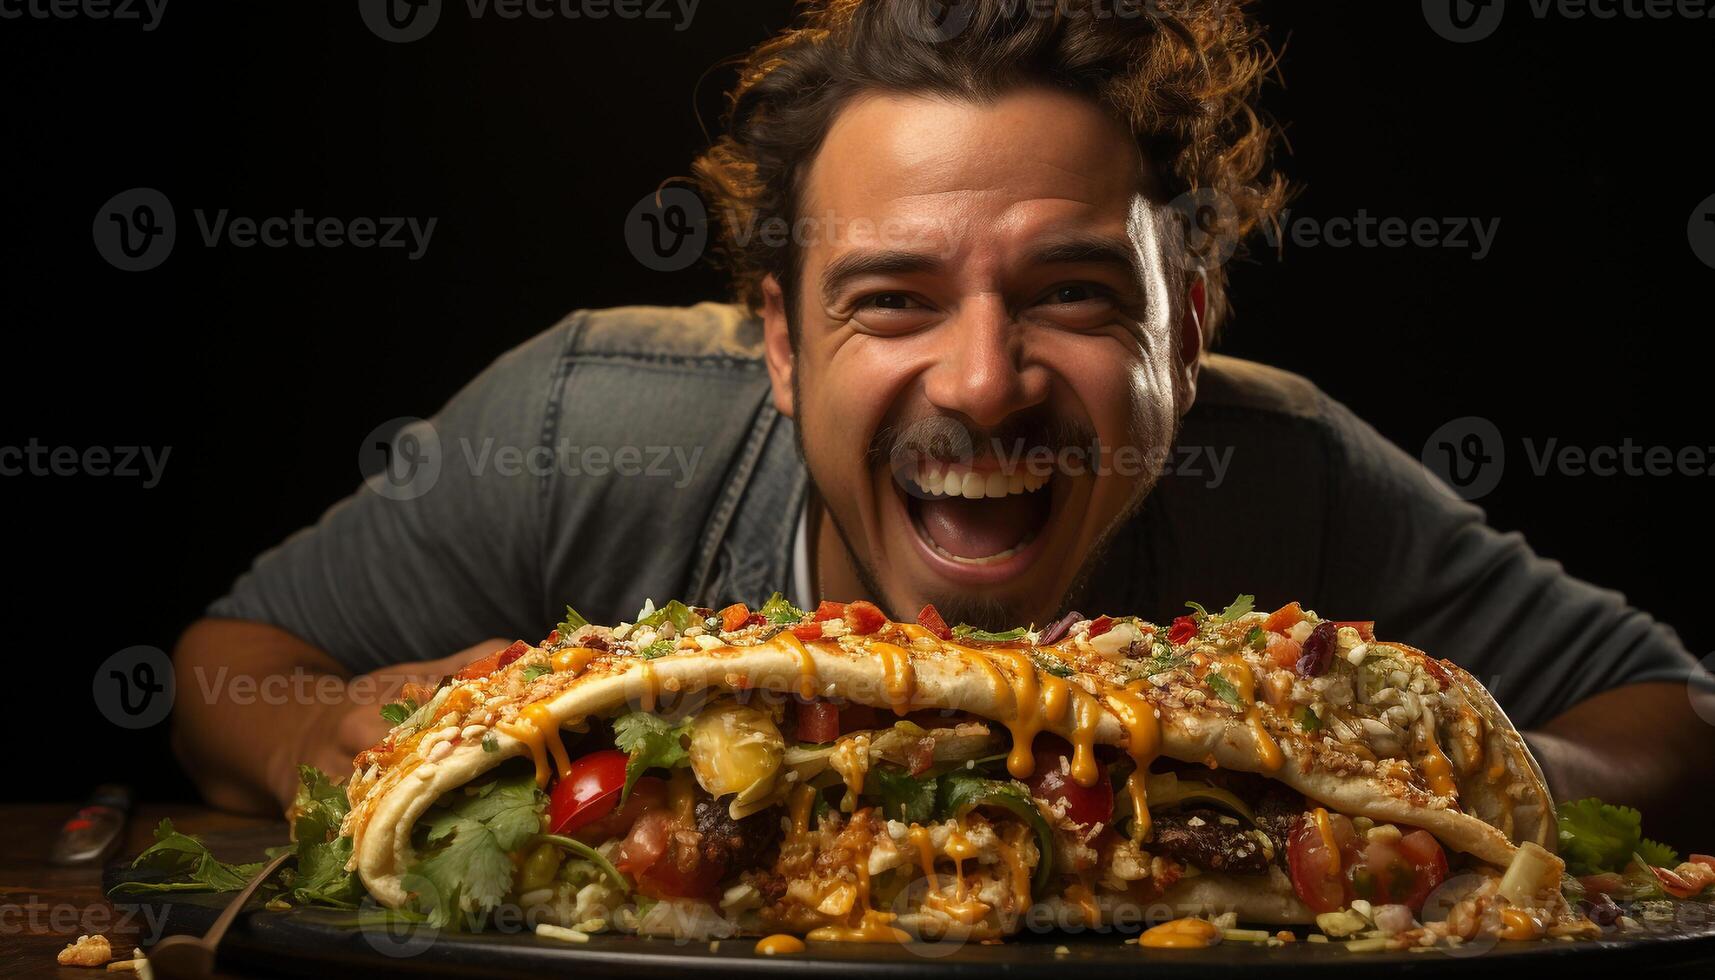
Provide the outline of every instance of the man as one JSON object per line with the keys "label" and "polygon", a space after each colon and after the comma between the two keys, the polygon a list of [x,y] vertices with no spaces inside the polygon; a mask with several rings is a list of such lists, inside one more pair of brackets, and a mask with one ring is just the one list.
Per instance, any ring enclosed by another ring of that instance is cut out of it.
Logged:
{"label": "man", "polygon": [[[359,492],[261,560],[179,643],[178,669],[339,677],[314,705],[238,705],[181,698],[176,738],[183,761],[215,804],[259,811],[287,798],[299,760],[337,772],[383,733],[372,681],[431,680],[515,637],[540,638],[569,602],[597,621],[629,619],[646,596],[714,607],[783,589],[800,604],[868,596],[900,619],[933,601],[947,617],[997,628],[1051,620],[1070,608],[1170,618],[1189,600],[1218,603],[1247,591],[1265,605],[1297,599],[1329,616],[1379,619],[1381,631],[1460,662],[1488,684],[1530,735],[1559,795],[1600,795],[1646,808],[1658,834],[1693,823],[1715,774],[1698,667],[1670,630],[1484,526],[1481,513],[1433,485],[1415,463],[1303,379],[1206,351],[1225,308],[1221,247],[1272,215],[1284,193],[1263,171],[1271,136],[1250,109],[1269,59],[1243,3],[1186,3],[1172,16],[1063,2],[1053,17],[1005,0],[967,6],[971,20],[927,30],[918,5],[896,0],[826,0],[742,66],[725,136],[696,163],[697,182],[719,217],[741,305],[582,312],[498,360],[433,419],[440,475],[419,494]],[[1189,235],[1170,204],[1192,192],[1215,202],[1216,225]],[[503,452],[537,465],[502,466]]]}

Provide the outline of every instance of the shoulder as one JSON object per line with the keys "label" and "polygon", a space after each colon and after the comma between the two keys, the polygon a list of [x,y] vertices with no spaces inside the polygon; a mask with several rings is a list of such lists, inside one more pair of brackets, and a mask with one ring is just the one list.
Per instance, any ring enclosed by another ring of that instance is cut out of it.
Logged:
{"label": "shoulder", "polygon": [[718,370],[760,370],[762,366],[762,325],[745,308],[730,304],[707,302],[685,307],[631,306],[579,311],[568,318],[565,325],[570,334],[566,354],[570,359],[595,362],[603,360]]}

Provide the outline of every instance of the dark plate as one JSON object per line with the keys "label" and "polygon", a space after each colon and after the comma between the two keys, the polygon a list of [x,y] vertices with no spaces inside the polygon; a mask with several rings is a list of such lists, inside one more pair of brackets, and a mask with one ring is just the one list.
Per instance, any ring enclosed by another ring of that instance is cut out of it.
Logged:
{"label": "dark plate", "polygon": [[[805,953],[771,958],[754,954],[754,940],[732,939],[714,944],[598,935],[579,945],[541,939],[528,932],[469,934],[364,922],[362,914],[321,909],[253,910],[239,919],[222,947],[223,968],[294,976],[415,973],[472,976],[710,976],[740,973],[754,976],[883,977],[931,974],[948,978],[1010,977],[1091,980],[1102,977],[1205,978],[1212,973],[1322,978],[1457,972],[1460,976],[1564,976],[1596,972],[1622,980],[1656,970],[1679,977],[1712,975],[1715,970],[1715,908],[1685,902],[1678,922],[1619,938],[1580,942],[1497,943],[1487,950],[1351,953],[1337,945],[1300,942],[1278,947],[1232,942],[1205,950],[1156,950],[1125,944],[1122,932],[1026,935],[997,946],[811,944]],[[225,904],[223,895],[175,893],[116,902],[136,901],[136,920],[159,935],[204,931]],[[208,843],[223,857],[249,859],[261,854],[258,841],[213,837]],[[106,873],[107,885],[147,877],[113,866]]]}

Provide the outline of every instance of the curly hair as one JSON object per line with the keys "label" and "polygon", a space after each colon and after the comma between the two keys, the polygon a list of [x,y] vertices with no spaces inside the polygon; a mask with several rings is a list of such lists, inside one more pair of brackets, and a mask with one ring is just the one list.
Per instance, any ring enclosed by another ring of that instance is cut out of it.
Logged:
{"label": "curly hair", "polygon": [[[803,179],[836,114],[853,96],[865,91],[925,92],[985,102],[1024,84],[1045,84],[1090,97],[1128,127],[1166,199],[1219,203],[1198,209],[1201,234],[1188,236],[1189,262],[1205,269],[1208,279],[1205,330],[1210,339],[1228,309],[1224,263],[1211,250],[1234,247],[1262,222],[1273,220],[1287,195],[1284,180],[1267,170],[1277,129],[1261,120],[1254,103],[1275,59],[1249,9],[1253,0],[965,0],[951,5],[928,0],[802,0],[797,23],[744,55],[723,121],[724,133],[692,164],[693,182],[718,218],[716,256],[729,270],[737,300],[760,311],[764,277],[774,275],[788,297],[796,297],[797,249],[747,232],[764,226],[793,227]],[[931,6],[944,9],[938,22],[927,15]]]}

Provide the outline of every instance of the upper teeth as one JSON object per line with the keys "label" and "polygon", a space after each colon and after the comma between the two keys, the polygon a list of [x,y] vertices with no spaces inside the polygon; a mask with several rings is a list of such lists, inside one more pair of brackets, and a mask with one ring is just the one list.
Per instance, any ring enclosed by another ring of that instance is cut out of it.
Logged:
{"label": "upper teeth", "polygon": [[922,461],[912,480],[922,492],[936,496],[960,496],[971,499],[1002,496],[1037,491],[1048,482],[1048,476],[1014,471],[1010,474],[995,472],[980,474],[962,466],[934,461]]}

